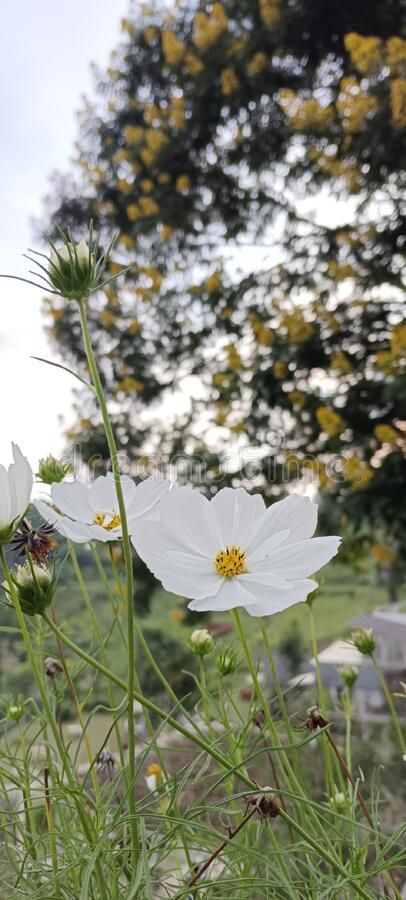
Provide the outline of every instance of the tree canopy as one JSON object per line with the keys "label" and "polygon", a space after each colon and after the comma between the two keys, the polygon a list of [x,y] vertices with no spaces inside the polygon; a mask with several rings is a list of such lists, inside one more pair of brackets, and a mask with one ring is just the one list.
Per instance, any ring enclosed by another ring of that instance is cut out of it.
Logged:
{"label": "tree canopy", "polygon": [[[110,267],[112,275],[131,264],[133,268],[91,300],[89,316],[120,444],[132,462],[203,456],[206,484],[214,490],[220,476],[273,492],[286,482],[315,478],[326,499],[325,509],[352,522],[372,544],[377,561],[387,565],[400,555],[400,534],[406,523],[401,487],[405,480],[405,365],[406,327],[403,316],[405,221],[406,50],[404,5],[395,0],[290,0],[228,0],[212,3],[186,1],[172,8],[138,6],[122,24],[123,37],[106,72],[95,72],[95,98],[81,109],[74,173],[55,177],[47,208],[50,225],[69,226],[76,237],[84,237],[90,217],[105,240],[116,230],[119,237]],[[45,301],[49,330],[64,359],[81,370],[85,366],[76,306],[53,298]],[[80,441],[85,459],[106,455],[94,400],[80,391],[77,421],[67,436]],[[230,461],[220,467],[225,449]]]}

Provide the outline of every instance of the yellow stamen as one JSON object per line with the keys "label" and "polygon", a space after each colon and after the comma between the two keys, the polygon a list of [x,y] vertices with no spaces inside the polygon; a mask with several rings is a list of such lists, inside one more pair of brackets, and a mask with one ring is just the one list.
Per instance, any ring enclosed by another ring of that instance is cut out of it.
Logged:
{"label": "yellow stamen", "polygon": [[217,572],[223,577],[230,578],[244,573],[248,571],[247,564],[247,554],[238,545],[232,545],[231,547],[227,547],[219,552],[214,559],[214,564]]}
{"label": "yellow stamen", "polygon": [[[92,524],[101,526],[106,530],[110,531],[115,529],[121,525],[121,520],[119,515],[115,513],[108,514],[99,512],[95,514],[93,519]],[[106,521],[109,517],[111,521]]]}

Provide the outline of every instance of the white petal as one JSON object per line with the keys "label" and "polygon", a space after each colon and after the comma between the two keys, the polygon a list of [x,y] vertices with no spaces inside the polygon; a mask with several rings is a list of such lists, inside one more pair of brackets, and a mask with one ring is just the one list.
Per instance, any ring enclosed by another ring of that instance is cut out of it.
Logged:
{"label": "white petal", "polygon": [[33,475],[31,467],[28,461],[17,444],[12,443],[12,448],[14,463],[9,468],[10,494],[10,498],[12,502],[12,518],[21,517],[25,512],[30,502],[33,482]]}
{"label": "white petal", "polygon": [[270,587],[274,587],[283,590],[290,588],[292,580],[275,573],[269,566],[267,558],[261,563],[256,563],[253,568],[247,573],[242,574],[237,577],[249,590],[252,583],[261,584]]}
{"label": "white petal", "polygon": [[0,465],[0,528],[8,526],[13,520],[11,509],[11,503],[9,485],[9,477],[6,468],[2,465]]}
{"label": "white petal", "polygon": [[267,538],[264,542],[257,547],[254,552],[250,552],[248,560],[248,564],[251,571],[254,563],[265,558],[275,549],[286,541],[290,534],[290,530],[286,529],[276,533]]}
{"label": "white petal", "polygon": [[266,510],[250,540],[247,550],[254,550],[274,533],[289,529],[290,533],[287,540],[291,544],[311,537],[316,529],[318,507],[307,498],[296,495],[290,495],[284,499],[273,504]]}
{"label": "white petal", "polygon": [[194,611],[226,611],[238,607],[249,607],[255,603],[255,598],[252,593],[245,589],[238,578],[222,579],[221,587],[217,594],[212,596],[195,600],[187,606]]}
{"label": "white petal", "polygon": [[[118,503],[114,476],[110,472],[105,476],[98,476],[90,486],[89,492],[89,506],[93,513],[100,512],[110,513],[118,511]],[[130,478],[128,481],[132,488],[135,493],[135,485]],[[122,487],[124,491],[124,479],[121,479]]]}
{"label": "white petal", "polygon": [[315,573],[331,559],[336,554],[341,541],[341,537],[333,536],[310,539],[278,549],[267,557],[269,568],[273,572],[280,575],[288,580],[302,579]]}
{"label": "white petal", "polygon": [[203,597],[218,591],[222,580],[214,568],[213,561],[191,552],[184,552],[184,545],[178,542],[177,535],[169,532],[161,522],[153,522],[143,520],[132,537],[133,546],[149,568],[167,590],[192,598]]}
{"label": "white petal", "polygon": [[73,519],[90,524],[93,520],[94,514],[89,501],[90,492],[88,487],[80,481],[77,480],[69,482],[55,483],[51,485],[51,496],[54,503],[61,512]]}
{"label": "white petal", "polygon": [[131,499],[127,507],[127,497],[126,500],[126,505],[129,517],[134,518],[142,516],[151,511],[164,495],[168,493],[170,486],[170,481],[152,476],[147,479],[136,486],[134,495]]}
{"label": "white petal", "polygon": [[317,582],[308,579],[294,582],[289,590],[280,591],[272,589],[268,589],[259,585],[251,585],[250,588],[258,601],[253,605],[247,606],[247,612],[253,617],[268,616],[280,612],[297,603],[305,601],[309,593],[317,588]]}
{"label": "white petal", "polygon": [[215,512],[222,540],[222,546],[218,550],[228,545],[236,544],[244,549],[249,541],[251,531],[265,510],[265,505],[262,497],[258,494],[251,495],[244,489],[222,488],[209,503]]}
{"label": "white petal", "polygon": [[60,534],[76,543],[85,543],[94,540],[105,542],[116,540],[121,536],[120,530],[109,531],[97,525],[90,525],[82,522],[74,521],[67,516],[63,516],[59,514],[46,503],[37,499],[34,503],[35,507],[47,523],[52,524]]}
{"label": "white petal", "polygon": [[210,502],[198,491],[188,487],[180,487],[164,495],[161,500],[159,511],[161,521],[177,540],[180,549],[189,550],[199,555],[209,557],[213,559],[222,547],[222,543],[215,515]]}

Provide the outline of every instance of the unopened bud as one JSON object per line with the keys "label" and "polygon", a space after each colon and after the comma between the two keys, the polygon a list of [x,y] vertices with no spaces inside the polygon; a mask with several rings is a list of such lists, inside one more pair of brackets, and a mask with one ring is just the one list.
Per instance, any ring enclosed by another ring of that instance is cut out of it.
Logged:
{"label": "unopened bud", "polygon": [[40,460],[38,468],[37,479],[43,483],[49,485],[63,481],[67,474],[69,474],[72,470],[71,464],[61,462],[51,455]]}
{"label": "unopened bud", "polygon": [[329,798],[329,805],[339,813],[345,813],[348,805],[346,796],[343,792],[335,791],[334,795]]}
{"label": "unopened bud", "polygon": [[223,677],[234,673],[240,664],[240,660],[236,652],[232,646],[225,648],[216,656],[216,665],[219,675]]}
{"label": "unopened bud", "polygon": [[191,649],[198,655],[202,657],[211,652],[214,646],[214,642],[213,638],[207,629],[197,629],[191,634],[190,641]]}
{"label": "unopened bud", "polygon": [[18,699],[14,704],[10,704],[7,709],[6,714],[7,718],[13,721],[17,722],[23,717],[24,713],[24,701]]}
{"label": "unopened bud", "polygon": [[[20,605],[23,612],[28,615],[33,616],[37,614],[42,615],[52,602],[56,588],[55,572],[42,565],[38,565],[29,561],[23,565],[17,566],[11,576],[15,587],[18,593]],[[8,585],[6,582],[2,584],[6,592],[10,593]]]}
{"label": "unopened bud", "polygon": [[376,645],[374,634],[372,628],[362,628],[362,627],[352,632],[351,639],[354,645],[359,652],[364,655],[371,656],[374,652]]}
{"label": "unopened bud", "polygon": [[347,688],[350,689],[354,686],[359,676],[359,669],[355,666],[349,665],[341,668],[339,672],[340,679]]}

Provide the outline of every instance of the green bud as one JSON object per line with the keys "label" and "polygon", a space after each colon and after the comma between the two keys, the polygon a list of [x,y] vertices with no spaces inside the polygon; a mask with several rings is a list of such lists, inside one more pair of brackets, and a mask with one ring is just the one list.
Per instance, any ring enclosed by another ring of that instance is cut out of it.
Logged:
{"label": "green bud", "polygon": [[361,654],[371,656],[374,652],[376,644],[374,634],[372,628],[362,628],[362,627],[351,633],[351,639],[355,647]]}
{"label": "green bud", "polygon": [[[56,583],[55,570],[51,571],[45,566],[39,565],[28,560],[24,565],[17,566],[11,576],[15,587],[18,593],[20,603],[22,611],[28,616],[42,615],[52,602],[56,588]],[[3,582],[3,588],[10,594],[9,588],[7,582]]]}
{"label": "green bud", "polygon": [[219,675],[223,677],[234,673],[240,664],[240,660],[236,652],[232,646],[222,649],[216,657],[216,665]]}
{"label": "green bud", "polygon": [[38,480],[45,484],[49,485],[63,481],[67,474],[69,474],[72,470],[71,464],[61,462],[51,455],[39,461],[38,470],[36,476]]}
{"label": "green bud", "polygon": [[24,700],[17,700],[14,704],[10,704],[6,711],[6,715],[9,720],[17,722],[24,716]]}
{"label": "green bud", "polygon": [[333,796],[329,797],[329,803],[331,807],[340,813],[346,813],[348,804],[347,799],[344,793],[336,790]]}
{"label": "green bud", "polygon": [[350,689],[354,686],[359,676],[359,670],[356,666],[348,665],[341,668],[339,672],[340,679],[347,688]]}
{"label": "green bud", "polygon": [[203,657],[210,653],[214,646],[214,642],[213,638],[207,629],[198,629],[193,632],[190,638],[190,645],[193,652],[202,657]]}

